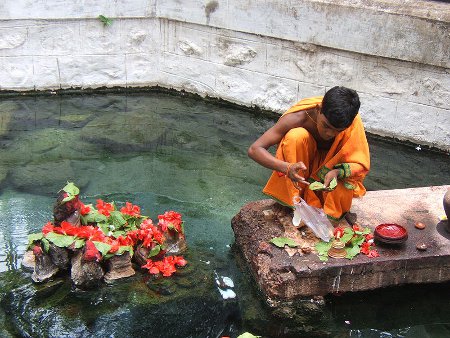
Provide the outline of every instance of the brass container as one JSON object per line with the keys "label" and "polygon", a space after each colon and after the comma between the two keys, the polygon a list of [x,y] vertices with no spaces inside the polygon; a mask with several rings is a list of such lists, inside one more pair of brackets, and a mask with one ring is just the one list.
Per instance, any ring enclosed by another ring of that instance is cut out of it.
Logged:
{"label": "brass container", "polygon": [[328,252],[328,256],[334,258],[340,259],[341,258],[345,258],[346,254],[345,247],[345,243],[339,240],[334,240],[332,243],[330,250]]}

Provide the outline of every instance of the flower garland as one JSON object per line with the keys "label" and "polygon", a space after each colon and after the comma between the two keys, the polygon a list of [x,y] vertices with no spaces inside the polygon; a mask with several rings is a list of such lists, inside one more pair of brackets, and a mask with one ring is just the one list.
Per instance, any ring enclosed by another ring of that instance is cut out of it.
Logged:
{"label": "flower garland", "polygon": [[375,248],[374,237],[369,227],[361,227],[356,224],[351,227],[336,227],[333,234],[334,238],[328,242],[321,241],[317,243],[315,247],[321,261],[328,261],[328,252],[331,248],[333,240],[338,240],[345,243],[346,258],[351,260],[360,253],[365,255],[370,258],[379,257],[379,253]]}
{"label": "flower garland", "polygon": [[80,224],[73,224],[64,220],[58,225],[49,221],[43,226],[42,232],[28,235],[29,246],[35,252],[49,252],[50,243],[59,247],[74,250],[84,249],[83,259],[87,261],[93,260],[98,261],[106,260],[114,256],[129,252],[131,258],[138,246],[142,246],[149,250],[146,263],[140,268],[147,269],[150,274],[161,274],[166,277],[176,272],[176,267],[186,266],[187,262],[182,256],[164,256],[166,247],[165,243],[167,238],[173,236],[174,231],[180,238],[184,239],[184,229],[181,214],[174,211],[167,211],[162,215],[158,215],[158,223],[154,225],[151,218],[141,215],[141,208],[127,201],[124,206],[118,210],[114,202],[106,202],[101,199],[97,199],[95,207],[91,204],[85,205],[79,198],[79,189],[70,181],[62,190],[63,198],[61,202],[67,210],[79,210],[80,215]]}

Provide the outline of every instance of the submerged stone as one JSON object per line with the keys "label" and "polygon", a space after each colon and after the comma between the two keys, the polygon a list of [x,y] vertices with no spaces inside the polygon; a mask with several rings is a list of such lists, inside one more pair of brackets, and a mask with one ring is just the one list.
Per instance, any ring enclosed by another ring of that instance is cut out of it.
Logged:
{"label": "submerged stone", "polygon": [[39,283],[45,282],[49,280],[57,274],[59,270],[57,266],[53,262],[49,254],[43,253],[35,254],[35,262],[34,271],[31,277],[34,282]]}
{"label": "submerged stone", "polygon": [[70,274],[73,284],[77,287],[81,289],[86,289],[98,286],[101,282],[104,275],[104,272],[99,262],[93,261],[83,261],[83,254],[81,250],[78,250],[75,254],[71,261],[71,270]]}
{"label": "submerged stone", "polygon": [[132,276],[136,273],[132,266],[131,259],[129,252],[126,252],[121,255],[117,255],[107,260],[107,272],[104,277],[105,282],[109,283],[115,280]]}

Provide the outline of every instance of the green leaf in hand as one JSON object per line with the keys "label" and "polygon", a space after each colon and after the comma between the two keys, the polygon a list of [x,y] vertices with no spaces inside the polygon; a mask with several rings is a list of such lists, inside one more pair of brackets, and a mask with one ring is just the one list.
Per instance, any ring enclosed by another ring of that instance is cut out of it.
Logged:
{"label": "green leaf in hand", "polygon": [[285,245],[287,245],[290,247],[297,247],[298,245],[295,241],[289,238],[283,237],[275,237],[277,238],[273,238],[270,242],[271,243],[277,246],[277,247],[284,248]]}
{"label": "green leaf in hand", "polygon": [[316,181],[312,183],[309,185],[309,189],[314,191],[315,190],[324,190],[331,191],[335,189],[337,185],[337,179],[335,178],[333,178],[330,182],[328,187],[324,187],[326,186],[322,183],[318,181]]}
{"label": "green leaf in hand", "polygon": [[337,179],[335,178],[333,178],[329,184],[330,185],[326,188],[329,190],[334,190],[336,188],[337,184]]}
{"label": "green leaf in hand", "polygon": [[315,190],[321,190],[325,189],[324,185],[322,185],[324,184],[318,181],[316,181],[314,182],[309,185],[309,189],[314,191]]}

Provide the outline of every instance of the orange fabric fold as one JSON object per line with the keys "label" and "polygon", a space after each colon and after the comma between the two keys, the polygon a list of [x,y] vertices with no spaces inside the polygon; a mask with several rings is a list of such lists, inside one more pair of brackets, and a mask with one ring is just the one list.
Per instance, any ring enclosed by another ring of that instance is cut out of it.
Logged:
{"label": "orange fabric fold", "polygon": [[[323,208],[325,213],[332,219],[340,219],[350,210],[352,198],[365,195],[366,190],[362,182],[370,169],[370,159],[369,148],[361,118],[358,113],[351,125],[337,135],[329,150],[321,150],[317,148],[317,144],[313,136],[304,128],[293,128],[284,136],[277,148],[276,157],[286,162],[295,163],[301,161],[307,166],[307,170],[301,173],[305,178],[323,182],[324,177],[327,172],[335,168],[342,168],[346,176],[339,179],[337,187],[332,191],[328,192],[324,191],[318,192],[311,191],[306,185],[300,191],[296,189],[289,178],[274,171],[263,190],[264,193],[286,205],[293,206],[293,199],[296,195],[301,197],[310,205]],[[314,108],[320,105],[323,97],[319,96],[301,100],[282,115]]]}

